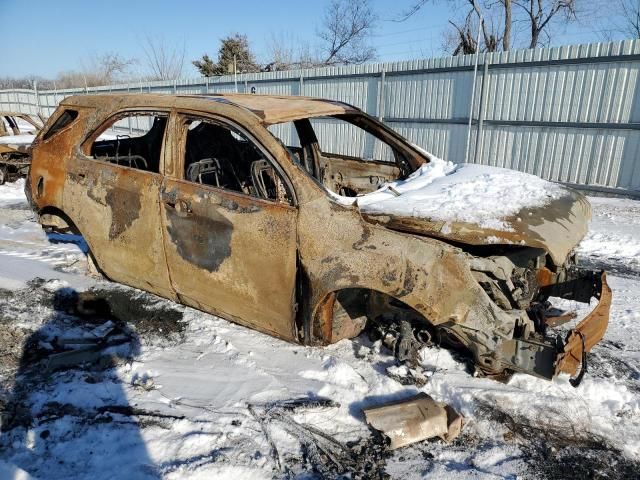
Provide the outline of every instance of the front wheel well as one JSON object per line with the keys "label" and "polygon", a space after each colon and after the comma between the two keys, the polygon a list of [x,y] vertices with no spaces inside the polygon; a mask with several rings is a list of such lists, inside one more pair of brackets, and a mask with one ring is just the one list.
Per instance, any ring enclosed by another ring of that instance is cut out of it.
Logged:
{"label": "front wheel well", "polygon": [[400,300],[385,293],[370,289],[360,288],[345,288],[328,293],[317,305],[312,316],[311,332],[312,336],[312,343],[326,345],[343,339],[357,337],[364,329],[368,321],[380,319],[399,320],[405,319],[422,323],[426,326],[432,325],[424,315]]}

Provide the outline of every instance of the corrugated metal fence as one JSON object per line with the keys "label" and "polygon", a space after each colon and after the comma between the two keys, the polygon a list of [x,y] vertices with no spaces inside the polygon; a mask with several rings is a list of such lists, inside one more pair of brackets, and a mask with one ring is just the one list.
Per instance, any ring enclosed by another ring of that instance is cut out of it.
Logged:
{"label": "corrugated metal fence", "polygon": [[[586,186],[611,187],[640,193],[640,40],[481,54],[475,84],[476,92],[473,108],[469,162],[507,167],[529,172],[551,180]],[[93,88],[51,91],[13,90],[0,92],[0,109],[21,111],[49,116],[60,100],[69,95],[99,92],[204,93],[237,91],[264,94],[303,95],[329,98],[350,103],[381,119],[406,137],[441,157],[457,162],[464,162],[474,74],[475,55],[363,65],[253,74],[164,82],[134,83]],[[344,136],[337,141],[348,142],[350,137]]]}

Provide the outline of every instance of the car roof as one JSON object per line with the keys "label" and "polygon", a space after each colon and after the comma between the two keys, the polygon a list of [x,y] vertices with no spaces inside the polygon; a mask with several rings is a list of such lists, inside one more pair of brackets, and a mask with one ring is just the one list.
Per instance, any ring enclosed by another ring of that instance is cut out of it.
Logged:
{"label": "car roof", "polygon": [[250,112],[258,117],[265,125],[269,125],[291,121],[298,119],[361,112],[357,108],[342,102],[311,97],[246,94],[233,93],[221,94],[183,95],[155,94],[124,94],[81,95],[69,97],[62,102],[63,105],[73,105],[93,107],[108,101],[117,102],[118,108],[129,108],[137,106],[152,107],[182,107],[215,112],[215,103],[219,102],[238,107]]}

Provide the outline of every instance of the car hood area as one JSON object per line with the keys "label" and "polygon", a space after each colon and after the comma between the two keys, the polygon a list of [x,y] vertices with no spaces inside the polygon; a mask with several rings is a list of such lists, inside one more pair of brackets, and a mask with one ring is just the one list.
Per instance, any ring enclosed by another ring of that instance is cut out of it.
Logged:
{"label": "car hood area", "polygon": [[555,264],[560,265],[585,235],[591,215],[591,208],[585,197],[576,191],[529,174],[497,167],[472,164],[456,164],[431,156],[430,160],[404,180],[389,182],[374,192],[357,197],[354,203],[367,221],[381,224],[393,229],[471,245],[511,244],[542,248],[548,252]]}

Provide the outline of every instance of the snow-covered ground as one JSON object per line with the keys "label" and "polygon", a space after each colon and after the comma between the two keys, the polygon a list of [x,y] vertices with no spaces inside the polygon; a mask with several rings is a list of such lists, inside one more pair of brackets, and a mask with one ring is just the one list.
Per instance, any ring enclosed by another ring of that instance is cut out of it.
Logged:
{"label": "snow-covered ground", "polygon": [[[80,238],[64,244],[60,236],[47,237],[35,222],[23,196],[22,181],[0,187],[0,407],[12,414],[3,416],[0,437],[0,478],[106,479],[111,478],[335,478],[338,464],[376,479],[382,470],[394,478],[594,478],[636,478],[640,469],[640,232],[640,201],[592,198],[595,215],[591,230],[579,250],[585,261],[613,270],[610,281],[614,296],[609,330],[589,358],[589,370],[580,387],[573,389],[565,376],[551,382],[516,374],[507,384],[471,376],[462,359],[441,348],[425,348],[420,354],[430,379],[424,387],[404,385],[388,375],[387,368],[396,369],[394,358],[380,345],[363,336],[322,349],[293,345],[133,289],[88,277]],[[389,454],[382,450],[363,421],[362,407],[413,394],[420,390],[454,406],[467,418],[463,434],[449,446],[438,440],[423,442]],[[55,353],[65,344],[77,344],[107,337],[101,360],[85,366],[55,366]],[[82,291],[92,292],[93,314],[75,309]],[[292,408],[278,402],[306,398],[312,403]],[[109,299],[112,313],[101,311],[99,299]],[[589,309],[576,305],[582,315]]]}
{"label": "snow-covered ground", "polygon": [[12,135],[0,136],[0,144],[15,146],[30,146],[34,139],[36,135],[28,133],[24,133],[26,134]]}

